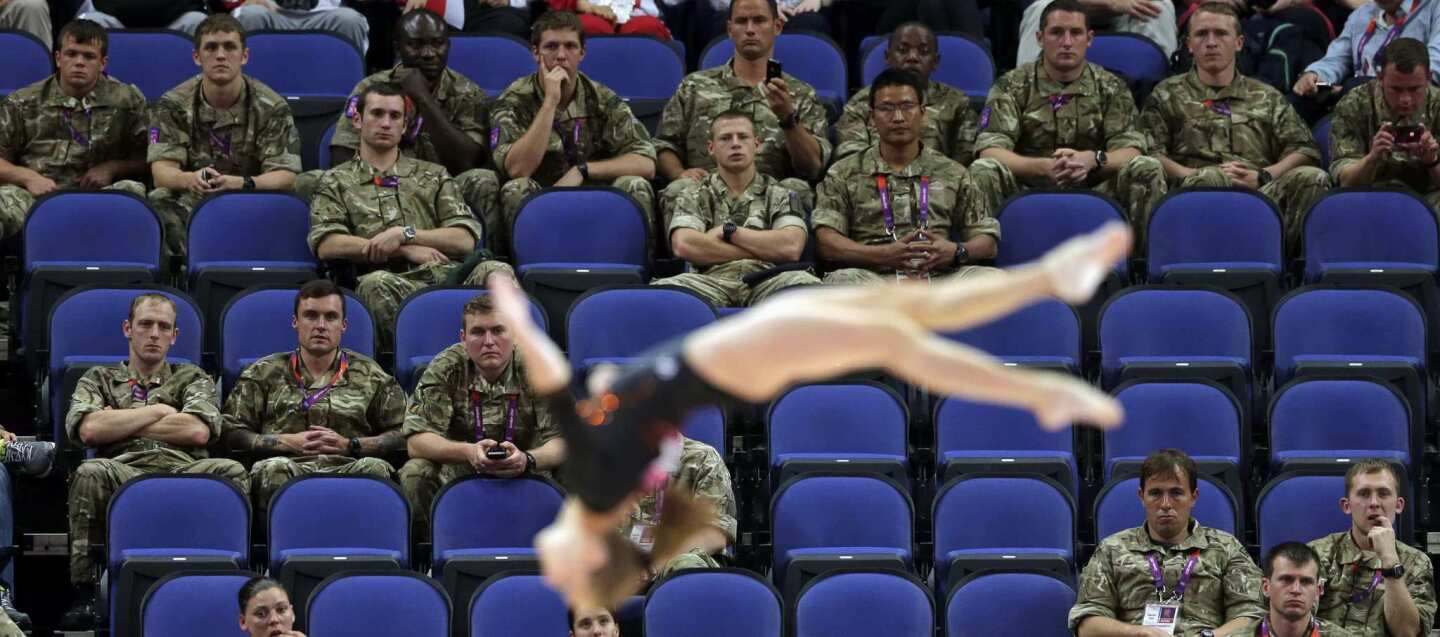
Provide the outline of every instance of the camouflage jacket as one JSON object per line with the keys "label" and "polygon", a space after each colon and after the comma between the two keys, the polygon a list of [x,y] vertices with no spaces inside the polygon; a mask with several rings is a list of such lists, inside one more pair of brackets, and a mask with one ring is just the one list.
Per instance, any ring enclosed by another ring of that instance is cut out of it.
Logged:
{"label": "camouflage jacket", "polygon": [[[457,343],[440,352],[425,369],[410,401],[404,421],[404,436],[420,433],[432,433],[452,441],[470,443],[478,442],[477,429],[483,429],[483,438],[499,441],[509,440],[522,451],[532,450],[560,436],[558,425],[545,402],[526,386],[522,359],[516,353],[501,376],[495,382],[487,382],[469,358],[463,344]],[[515,402],[515,418],[513,435],[507,437],[509,400],[513,395]],[[477,401],[480,407],[478,420],[476,412]]]}
{"label": "camouflage jacket", "polygon": [[[299,365],[301,379],[298,383],[291,358],[294,352],[279,352],[260,359],[244,370],[225,403],[226,429],[247,429],[261,435],[300,433],[312,426],[327,427],[343,437],[373,437],[398,429],[404,424],[406,397],[399,384],[372,359],[352,350],[341,349],[348,368],[336,379],[343,358],[339,356],[323,377],[312,378],[303,364]],[[306,395],[316,396],[327,386],[331,387],[306,408]]]}
{"label": "camouflage jacket", "polygon": [[284,98],[259,81],[243,76],[245,86],[237,102],[228,109],[218,111],[205,101],[200,87],[202,78],[197,76],[166,92],[151,110],[147,163],[168,160],[177,162],[183,170],[194,170],[208,166],[229,175],[254,176],[277,170],[285,170],[297,173],[301,170],[299,137],[289,105]]}
{"label": "camouflage jacket", "polygon": [[[656,152],[647,132],[622,98],[608,88],[580,73],[575,92],[569,104],[557,110],[544,157],[531,177],[543,186],[551,185],[580,162],[608,159],[634,153],[654,160]],[[492,128],[489,139],[496,168],[504,174],[505,160],[516,142],[526,133],[539,111],[544,99],[538,75],[532,74],[514,81],[497,99],[491,109]]]}
{"label": "camouflage jacket", "polygon": [[[1326,586],[1320,601],[1318,615],[1360,637],[1386,637],[1390,635],[1384,623],[1383,598],[1386,587],[1392,585],[1392,580],[1383,578],[1371,589],[1372,579],[1380,565],[1379,558],[1371,551],[1362,551],[1351,538],[1349,530],[1325,536],[1308,543],[1321,557],[1320,574]],[[1436,601],[1431,560],[1426,554],[1402,542],[1397,542],[1397,551],[1406,572],[1402,583],[1408,589],[1420,616],[1420,624],[1427,632],[1433,624],[1436,612]],[[1361,593],[1361,601],[1351,602],[1354,593]]]}
{"label": "camouflage jacket", "polygon": [[[742,194],[733,196],[719,172],[711,173],[699,182],[686,182],[676,197],[675,213],[670,224],[669,233],[684,227],[704,233],[727,222],[755,230],[768,230],[794,227],[808,232],[803,209],[792,191],[780,185],[776,179],[758,172]],[[761,271],[774,265],[757,259],[741,259],[700,268],[699,272],[738,280],[751,273]]]}
{"label": "camouflage jacket", "polygon": [[331,169],[322,176],[311,204],[311,229],[306,241],[314,251],[328,234],[337,233],[369,238],[391,227],[413,226],[418,230],[453,227],[465,228],[479,241],[482,236],[482,227],[465,202],[458,187],[443,166],[403,156],[386,171],[380,172],[358,155],[349,161]]}
{"label": "camouflage jacket", "polygon": [[107,161],[144,159],[145,154],[148,108],[144,97],[136,87],[102,75],[93,90],[81,98],[68,97],[62,91],[54,75],[16,91],[0,101],[0,158],[35,171],[52,180],[61,188],[71,187],[77,179],[94,166]]}
{"label": "camouflage jacket", "polygon": [[[65,422],[67,435],[76,445],[83,446],[80,436],[80,426],[87,415],[106,409],[131,409],[159,404],[169,405],[179,412],[196,417],[210,429],[212,441],[220,433],[222,422],[217,391],[213,380],[199,367],[186,363],[166,363],[155,375],[142,379],[127,362],[121,364],[94,367],[86,371],[75,388]],[[112,458],[125,453],[162,449],[181,452],[193,458],[205,458],[208,454],[204,447],[186,448],[155,440],[132,437],[100,447],[96,453],[101,457]]]}
{"label": "camouflage jacket", "polygon": [[[925,93],[926,121],[920,138],[925,145],[964,165],[969,165],[974,157],[974,145],[977,132],[978,116],[971,107],[969,97],[963,91],[939,82],[931,81]],[[836,125],[836,138],[840,141],[835,151],[835,161],[859,152],[879,142],[878,134],[871,122],[870,87],[864,87],[850,99]]]}
{"label": "camouflage jacket", "polygon": [[[458,130],[476,143],[488,147],[488,117],[485,92],[476,83],[447,67],[434,90],[435,99],[450,121]],[[376,73],[364,79],[354,87],[343,114],[338,118],[331,145],[357,151],[360,143],[359,132],[352,119],[359,107],[359,99],[365,89],[376,83],[393,81],[397,70],[402,67],[398,66]],[[406,132],[400,145],[400,152],[404,156],[434,163],[442,163],[429,131],[422,121]]]}

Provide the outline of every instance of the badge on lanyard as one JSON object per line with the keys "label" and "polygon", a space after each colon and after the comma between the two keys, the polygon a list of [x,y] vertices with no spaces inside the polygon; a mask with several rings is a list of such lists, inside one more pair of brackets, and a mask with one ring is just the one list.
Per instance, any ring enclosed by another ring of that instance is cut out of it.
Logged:
{"label": "badge on lanyard", "polygon": [[652,514],[644,523],[638,522],[631,528],[630,539],[645,552],[651,551],[654,543],[654,529],[662,515],[664,504],[665,491],[668,485],[668,481],[660,485],[654,492],[655,506]]}
{"label": "badge on lanyard", "polygon": [[1142,626],[1155,628],[1167,634],[1173,635],[1179,618],[1180,606],[1178,602],[1168,603],[1150,603],[1146,605],[1145,611],[1142,621]]}
{"label": "badge on lanyard", "polygon": [[1152,552],[1145,556],[1150,568],[1158,601],[1147,604],[1142,621],[1143,626],[1154,627],[1168,634],[1174,634],[1180,615],[1180,609],[1186,589],[1199,559],[1200,554],[1199,550],[1191,550],[1173,590],[1168,592],[1164,582],[1164,572],[1157,554]]}

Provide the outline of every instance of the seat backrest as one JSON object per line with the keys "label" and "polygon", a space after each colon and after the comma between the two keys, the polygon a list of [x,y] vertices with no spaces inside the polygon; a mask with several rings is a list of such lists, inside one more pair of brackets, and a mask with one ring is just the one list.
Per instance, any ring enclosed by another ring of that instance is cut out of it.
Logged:
{"label": "seat backrest", "polygon": [[[993,59],[987,49],[968,36],[958,33],[936,34],[939,47],[940,64],[931,76],[931,80],[950,85],[963,91],[972,98],[985,98],[995,78],[995,67]],[[888,36],[869,36],[862,42],[863,62],[863,84],[871,85],[875,77],[887,67],[885,57],[888,47]],[[867,41],[876,40],[872,45]]]}
{"label": "seat backrest", "polygon": [[1240,359],[1248,366],[1252,356],[1252,344],[1250,319],[1246,308],[1232,296],[1217,291],[1168,287],[1132,287],[1111,298],[1101,311],[1099,337],[1102,356],[1102,371],[1107,374],[1119,373],[1122,357],[1143,356],[1166,357],[1216,356]]}
{"label": "seat backrest", "polygon": [[[258,359],[276,352],[294,350],[297,345],[297,336],[288,318],[293,316],[296,288],[277,287],[257,289],[239,294],[228,303],[222,313],[220,354],[222,371],[230,387],[246,366]],[[375,328],[369,312],[356,297],[346,292],[345,299],[348,328],[341,338],[341,345],[368,356],[374,357]]]}
{"label": "seat backrest", "polygon": [[1322,159],[1321,168],[1328,170],[1331,160],[1330,135],[1332,127],[1332,117],[1327,113],[1315,126],[1312,133],[1314,138],[1317,143]]}
{"label": "seat backrest", "polygon": [[283,552],[288,550],[337,548],[399,551],[401,567],[408,566],[410,545],[410,510],[406,499],[392,482],[368,476],[314,474],[291,479],[273,495],[269,508],[269,546],[272,569],[277,568]]}
{"label": "seat backrest", "polygon": [[114,574],[126,551],[140,549],[173,549],[175,555],[184,555],[188,549],[212,550],[234,552],[242,565],[249,559],[250,506],[246,498],[235,485],[221,478],[205,475],[147,475],[127,481],[110,500],[108,512],[108,562]]}
{"label": "seat backrest", "polygon": [[1219,456],[1240,461],[1242,440],[1241,413],[1239,404],[1229,392],[1216,384],[1204,382],[1157,382],[1127,383],[1116,392],[1115,397],[1126,410],[1125,426],[1104,432],[1104,446],[1105,476],[1109,475],[1110,462],[1117,457],[1142,458],[1158,448],[1177,448],[1192,456]]}
{"label": "seat backrest", "polygon": [[[817,96],[822,100],[843,102],[846,96],[847,67],[844,56],[834,41],[820,33],[783,33],[774,40],[774,59],[782,64],[784,72],[808,84],[815,89]],[[711,42],[702,53],[700,68],[707,69],[727,63],[734,54],[734,44],[727,36],[721,35]]]}
{"label": "seat backrest", "polygon": [[751,572],[738,569],[695,569],[679,571],[652,586],[646,598],[644,609],[644,631],[647,637],[722,637],[743,634],[747,637],[781,637],[784,626],[780,596],[774,587]]}
{"label": "seat backrest", "polygon": [[338,574],[328,578],[315,589],[310,599],[306,615],[308,623],[306,634],[312,637],[353,637],[357,635],[404,635],[408,637],[449,637],[451,611],[448,596],[435,581],[418,574],[399,571],[390,571],[383,573]]}
{"label": "seat backrest", "polygon": [[1099,65],[1129,81],[1139,81],[1158,82],[1166,76],[1169,70],[1168,57],[1160,47],[1146,37],[1131,33],[1108,33],[1096,35],[1086,53],[1087,60]]}
{"label": "seat backrest", "polygon": [[[1426,202],[1410,192],[1395,190],[1341,190],[1332,192],[1315,202],[1304,219],[1305,272],[1308,281],[1319,280],[1325,266],[1364,267],[1368,264],[1402,265],[1434,272],[1440,259],[1440,233],[1434,212]],[[1366,223],[1355,223],[1355,218],[1364,216]]]}
{"label": "seat backrest", "polygon": [[311,30],[307,31],[263,31],[247,34],[246,43],[251,55],[245,69],[246,74],[260,81],[284,97],[318,97],[344,99],[364,76],[365,62],[360,50],[348,39],[327,31]]}
{"label": "seat backrest", "polygon": [[1380,289],[1336,289],[1311,287],[1293,291],[1280,300],[1274,312],[1275,377],[1278,384],[1290,380],[1297,363],[1296,356],[1389,356],[1409,358],[1423,370],[1426,353],[1426,328],[1424,315],[1414,301],[1398,292]]}
{"label": "seat backrest", "polygon": [[537,575],[501,574],[488,580],[477,589],[470,601],[470,637],[508,637],[518,635],[538,637],[568,637],[570,633],[565,602],[557,593],[545,584],[542,577]]}
{"label": "seat backrest", "polygon": [[[1125,213],[1112,199],[1099,194],[1083,191],[1031,191],[1012,197],[1002,207],[997,216],[1005,230],[998,249],[996,266],[1009,267],[1036,260],[1052,248],[1070,238],[1090,232],[1110,221],[1125,221]],[[1117,272],[1128,273],[1128,264],[1122,260],[1117,266]]]}
{"label": "seat backrest", "polygon": [[687,418],[681,429],[685,436],[710,446],[716,450],[723,458],[728,458],[730,453],[730,441],[728,437],[727,420],[724,412],[718,405],[707,405],[695,409]]}
{"label": "seat backrest", "polygon": [[178,572],[164,577],[148,591],[142,604],[142,634],[148,637],[192,637],[198,635],[221,637],[244,637],[248,634],[239,628],[237,620],[237,601],[239,589],[255,574],[247,572]]}
{"label": "seat backrest", "polygon": [[[1108,482],[1096,497],[1094,519],[1097,540],[1102,540],[1112,534],[1138,526],[1145,520],[1145,510],[1139,496],[1140,482],[1138,476]],[[1225,487],[1207,476],[1201,475],[1197,477],[1197,499],[1190,515],[1202,525],[1224,531],[1233,535],[1243,532],[1239,522],[1241,512],[1232,493]]]}
{"label": "seat backrest", "polygon": [[433,554],[438,558],[447,551],[466,548],[529,548],[533,546],[535,535],[554,520],[565,497],[555,484],[543,478],[533,476],[505,479],[474,476],[451,482],[440,491],[433,504]]}
{"label": "seat backrest", "polygon": [[673,96],[685,74],[685,63],[679,52],[663,41],[645,35],[608,35],[587,37],[585,55],[580,64],[580,71],[612,90],[623,99],[665,100]]}
{"label": "seat backrest", "polygon": [[1349,529],[1352,524],[1350,517],[1342,512],[1335,502],[1345,494],[1344,475],[1321,475],[1286,473],[1271,480],[1262,490],[1257,500],[1256,530],[1261,555],[1268,555],[1272,546],[1287,541],[1307,542],[1329,534]]}
{"label": "seat backrest", "polygon": [[180,32],[167,30],[143,30],[124,29],[108,31],[108,61],[105,72],[118,81],[134,84],[150,102],[156,101],[166,92],[194,76],[196,71],[192,55],[195,49],[193,41]]}
{"label": "seat backrest", "polygon": [[274,191],[230,191],[208,197],[197,206],[189,224],[187,257],[189,270],[193,272],[211,262],[269,262],[314,263],[315,259],[306,240],[310,227],[309,207],[302,199],[289,193]]}
{"label": "seat backrest", "polygon": [[783,572],[786,551],[803,548],[852,547],[877,547],[912,550],[913,507],[907,494],[889,480],[871,475],[802,475],[789,480],[777,490],[772,501],[772,540],[776,571]]}
{"label": "seat backrest", "polygon": [[[516,265],[520,267],[537,263],[603,263],[647,266],[648,226],[638,204],[623,191],[609,187],[581,187],[541,191],[526,198],[517,214],[513,228],[513,242]],[[554,232],[559,227],[567,228],[566,232]]]}
{"label": "seat backrest", "polygon": [[60,191],[38,199],[26,219],[23,232],[25,249],[24,268],[26,273],[47,262],[67,262],[82,263],[115,262],[139,264],[158,269],[161,257],[161,226],[158,218],[146,201],[134,195],[119,191],[102,191],[84,192]]}
{"label": "seat backrest", "polygon": [[1270,200],[1257,192],[1237,189],[1207,189],[1184,190],[1172,193],[1157,204],[1150,218],[1148,232],[1148,277],[1151,282],[1159,282],[1171,268],[1205,264],[1244,263],[1251,267],[1267,267],[1278,276],[1283,268],[1283,228],[1278,211]]}
{"label": "seat backrest", "polygon": [[[1025,635],[1029,637],[1068,637],[1072,634],[1067,624],[1067,616],[1076,599],[1076,593],[1070,586],[1053,577],[1034,573],[987,572],[964,581],[951,591],[946,610],[946,634],[952,636],[975,635]],[[997,609],[1024,609],[1025,612],[996,612]]]}
{"label": "seat backrest", "polygon": [[936,442],[935,453],[938,458],[951,451],[969,450],[980,451],[1054,451],[1074,454],[1074,433],[1068,429],[1052,432],[1044,430],[1037,422],[1033,414],[1027,410],[949,397],[941,400],[936,409],[935,418]]}
{"label": "seat backrest", "polygon": [[885,635],[889,637],[934,637],[935,612],[933,599],[922,583],[910,575],[896,572],[859,572],[842,570],[829,572],[806,584],[795,603],[795,637],[817,637],[839,635]]}
{"label": "seat backrest", "polygon": [[321,136],[317,150],[317,164],[319,169],[323,170],[327,170],[332,167],[332,157],[331,146],[337,127],[336,123],[331,123],[325,130]]}
{"label": "seat backrest", "polygon": [[4,95],[46,78],[52,72],[52,64],[49,52],[43,43],[33,35],[21,30],[0,30],[0,58],[6,61],[0,68],[0,96]]}
{"label": "seat backrest", "polygon": [[875,383],[837,383],[799,386],[787,392],[773,403],[767,417],[768,446],[772,467],[780,455],[798,453],[832,454],[838,456],[855,453],[907,455],[908,411],[900,398],[894,391]]}
{"label": "seat backrest", "polygon": [[1361,379],[1305,379],[1301,378],[1285,386],[1273,397],[1270,409],[1271,454],[1289,451],[1395,451],[1404,454],[1403,462],[1408,465],[1413,453],[1409,405],[1394,387],[1387,384]]}
{"label": "seat backrest", "polygon": [[679,288],[653,287],[618,287],[591,291],[576,299],[566,317],[568,352],[572,365],[578,367],[587,359],[636,356],[651,347],[709,324],[715,320],[715,310],[699,296]]}
{"label": "seat backrest", "polygon": [[[1042,477],[972,475],[953,480],[937,494],[934,509],[934,548],[937,564],[948,552],[960,549],[994,549],[998,550],[1032,548],[1059,549],[1072,556],[1075,544],[1075,509],[1069,495],[1053,482]],[[984,510],[985,523],[977,523],[974,516]]]}
{"label": "seat backrest", "polygon": [[964,331],[947,333],[945,336],[984,351],[1003,360],[1017,362],[1035,358],[1053,358],[1068,359],[1071,365],[1078,366],[1081,360],[1081,345],[1080,322],[1075,310],[1057,299],[1045,299],[989,322]]}
{"label": "seat backrest", "polygon": [[61,297],[52,310],[50,318],[50,355],[49,366],[52,377],[62,374],[67,360],[76,357],[113,357],[118,361],[128,357],[129,345],[121,330],[122,323],[128,318],[131,302],[140,294],[162,294],[174,302],[176,307],[176,341],[168,353],[169,362],[185,362],[200,365],[203,348],[203,334],[201,314],[194,301],[182,292],[168,287],[79,288]]}
{"label": "seat backrest", "polygon": [[[459,335],[463,328],[462,310],[468,301],[477,296],[488,295],[488,291],[479,286],[437,287],[431,286],[415,292],[404,301],[396,315],[395,342],[395,376],[409,392],[419,380],[417,370],[445,348],[460,342]],[[545,311],[531,301],[531,315],[542,331],[547,329]]]}
{"label": "seat backrest", "polygon": [[517,79],[536,72],[536,64],[529,43],[513,36],[499,34],[471,35],[450,35],[451,50],[448,63],[449,67],[476,83],[493,99],[503,93],[506,88]]}

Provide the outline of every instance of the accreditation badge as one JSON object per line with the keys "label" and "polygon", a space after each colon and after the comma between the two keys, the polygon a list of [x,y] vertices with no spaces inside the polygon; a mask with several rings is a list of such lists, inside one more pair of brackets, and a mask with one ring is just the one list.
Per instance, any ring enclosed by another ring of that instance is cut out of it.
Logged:
{"label": "accreditation badge", "polygon": [[1180,612],[1180,607],[1178,603],[1151,603],[1146,606],[1141,626],[1156,628],[1168,634],[1174,635]]}

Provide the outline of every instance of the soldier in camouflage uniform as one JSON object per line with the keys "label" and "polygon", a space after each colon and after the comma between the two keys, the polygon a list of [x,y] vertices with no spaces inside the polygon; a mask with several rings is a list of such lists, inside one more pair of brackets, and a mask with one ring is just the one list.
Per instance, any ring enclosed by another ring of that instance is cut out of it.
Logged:
{"label": "soldier in camouflage uniform", "polygon": [[225,402],[225,438],[231,450],[260,457],[249,472],[257,515],[263,520],[272,496],[291,478],[316,473],[360,474],[389,479],[392,469],[383,457],[403,450],[404,442],[400,434],[405,412],[405,394],[396,381],[375,360],[339,345],[346,327],[345,304],[340,289],[328,280],[308,281],[298,292],[293,320],[300,342],[295,351],[275,353],[260,359],[244,370]]}
{"label": "soldier in camouflage uniform", "polygon": [[[926,116],[921,138],[925,145],[964,165],[969,165],[974,157],[973,147],[977,131],[978,118],[966,93],[949,85],[932,80],[931,76],[941,61],[936,37],[929,27],[919,22],[907,22],[895,29],[890,37],[885,56],[888,68],[907,71],[921,78],[925,84]],[[880,140],[872,124],[869,96],[871,87],[865,87],[853,95],[836,125],[836,138],[841,141],[835,149],[834,161],[865,150]]]}
{"label": "soldier in camouflage uniform", "polygon": [[[737,538],[737,512],[730,473],[719,453],[707,444],[682,436],[682,445],[677,468],[670,478],[672,484],[668,488],[677,489],[712,508],[713,526],[702,533],[689,550],[676,556],[656,569],[653,579],[658,579],[678,570],[697,568],[717,568],[723,566],[715,557]],[[655,527],[663,512],[664,502],[659,490],[654,490],[641,497],[618,532],[648,552],[653,543]]]}
{"label": "soldier in camouflage uniform", "polygon": [[[1440,129],[1440,89],[1430,85],[1428,52],[1424,44],[1412,38],[1399,38],[1384,48],[1385,63],[1379,77],[1349,91],[1335,107],[1330,135],[1331,151],[1330,173],[1338,185],[1346,187],[1407,187],[1422,195],[1433,209],[1440,207],[1440,146],[1433,135]],[[1397,127],[1422,126],[1417,142],[1397,139]]]}
{"label": "soldier in camouflage uniform", "polygon": [[144,185],[132,179],[145,175],[144,151],[147,104],[139,89],[103,74],[107,62],[108,38],[105,30],[89,20],[74,20],[62,28],[56,62],[62,71],[12,93],[0,103],[0,238],[19,234],[35,198],[61,188],[103,188],[120,190],[145,197]]}
{"label": "soldier in camouflage uniform", "polygon": [[1397,515],[1405,509],[1406,501],[1402,496],[1402,484],[1394,468],[1383,460],[1362,460],[1352,464],[1347,472],[1341,508],[1352,520],[1352,529],[1325,536],[1309,543],[1320,557],[1320,574],[1326,584],[1319,603],[1318,615],[1360,637],[1396,637],[1427,634],[1433,625],[1437,608],[1432,563],[1425,553],[1398,539],[1394,527]]}
{"label": "soldier in camouflage uniform", "polygon": [[737,0],[730,3],[727,32],[737,52],[725,65],[688,74],[664,109],[656,136],[659,173],[672,182],[661,195],[662,222],[666,228],[683,180],[699,180],[717,167],[707,150],[711,125],[716,115],[733,110],[748,112],[754,121],[760,146],[756,161],[759,173],[780,180],[781,185],[798,193],[806,210],[812,208],[814,197],[810,183],[822,179],[832,151],[824,107],[812,86],[787,73],[776,79],[767,79],[767,66],[773,54],[774,39],[783,29],[773,2],[766,0]]}
{"label": "soldier in camouflage uniform", "polygon": [[750,286],[744,278],[775,267],[771,261],[790,263],[800,261],[808,235],[804,212],[794,192],[780,185],[774,178],[756,172],[754,159],[759,143],[755,135],[753,122],[747,112],[735,111],[722,114],[713,120],[710,147],[719,169],[697,182],[685,181],[676,200],[681,203],[669,225],[672,252],[698,270],[652,281],[653,285],[676,285],[695,291],[718,307],[750,306],[787,287],[821,283],[809,270],[780,271]]}
{"label": "soldier in camouflage uniform", "polygon": [[653,225],[654,193],[649,180],[655,175],[655,149],[643,127],[620,96],[577,70],[584,56],[585,36],[576,14],[554,10],[543,15],[532,27],[532,48],[539,70],[514,82],[498,97],[491,110],[492,128],[490,141],[496,166],[508,179],[500,189],[505,233],[493,243],[509,247],[509,231],[525,197],[547,187],[570,187],[586,185],[611,185],[626,192],[639,204],[648,224]]}
{"label": "soldier in camouflage uniform", "polygon": [[[416,537],[429,537],[428,516],[439,488],[460,477],[479,474],[508,478],[530,473],[546,475],[563,461],[563,445],[557,424],[546,403],[529,388],[510,333],[488,295],[476,295],[462,308],[460,341],[437,354],[420,377],[403,424],[410,457],[399,473],[399,480],[414,513]],[[508,452],[503,459],[489,459],[486,452],[498,447]]]}
{"label": "soldier in camouflage uniform", "polygon": [[[1243,628],[1264,616],[1260,587],[1261,574],[1241,542],[1229,533],[1200,525],[1190,515],[1196,495],[1196,465],[1187,455],[1177,449],[1161,449],[1149,455],[1141,466],[1139,497],[1146,510],[1145,524],[1110,535],[1101,541],[1082,573],[1076,604],[1069,613],[1069,627],[1081,637],[1133,634],[1134,627],[1141,625],[1148,605],[1169,601],[1177,589],[1182,591],[1174,635],[1197,637],[1207,628],[1222,636]],[[1164,581],[1156,585],[1152,564],[1162,569]],[[1190,577],[1181,585],[1182,573],[1193,559]]]}
{"label": "soldier in camouflage uniform", "polygon": [[[982,194],[964,167],[921,142],[920,133],[925,127],[926,97],[920,78],[907,72],[890,69],[877,76],[872,86],[872,122],[878,130],[879,143],[836,163],[818,189],[817,206],[812,216],[820,256],[837,269],[824,276],[827,284],[878,283],[895,276],[926,279],[953,273],[960,277],[994,270],[967,263],[995,256],[1000,230]],[[950,240],[956,234],[961,243]],[[952,234],[952,224],[960,227]]]}
{"label": "soldier in camouflage uniform", "polygon": [[1263,562],[1262,590],[1268,601],[1268,611],[1265,617],[1251,624],[1251,629],[1239,634],[1261,637],[1281,637],[1289,635],[1308,637],[1351,637],[1351,633],[1314,615],[1317,601],[1328,584],[1320,578],[1319,563],[1320,558],[1313,549],[1302,543],[1291,541],[1273,546]]}
{"label": "soldier in camouflage uniform", "polygon": [[188,222],[197,203],[211,193],[240,189],[291,190],[300,167],[299,138],[287,101],[264,84],[240,73],[248,55],[241,26],[229,15],[219,14],[208,17],[195,31],[195,47],[202,73],[165,93],[152,109],[147,157],[156,187],[148,196],[164,225],[168,252],[175,255],[185,254]]}
{"label": "soldier in camouflage uniform", "polygon": [[[383,350],[393,343],[394,319],[403,300],[415,291],[462,277],[460,262],[473,252],[483,236],[481,225],[462,200],[459,189],[442,166],[400,155],[397,144],[409,120],[399,86],[383,83],[370,85],[362,95],[357,120],[361,125],[361,150],[356,157],[326,173],[311,204],[311,228],[307,242],[321,260],[347,260],[375,268],[359,277],[356,291],[373,314]],[[510,266],[497,260],[485,260],[463,275],[465,284],[483,285],[492,273],[514,279]]]}
{"label": "soldier in camouflage uniform", "polygon": [[98,573],[90,551],[91,543],[103,536],[104,516],[110,498],[126,481],[145,474],[162,473],[210,474],[232,480],[243,492],[249,490],[244,468],[233,460],[207,458],[206,445],[221,432],[221,417],[215,385],[206,372],[191,364],[167,363],[167,354],[178,334],[174,301],[160,294],[137,295],[122,328],[130,343],[128,362],[88,369],[75,388],[65,422],[67,436],[76,444],[95,449],[97,458],[83,461],[70,480],[68,510],[70,538],[70,577],[77,590],[74,606],[63,616],[62,626],[71,630],[84,630],[95,622],[94,596]]}
{"label": "soldier in camouflage uniform", "polygon": [[[469,79],[447,67],[450,42],[443,19],[426,9],[404,13],[396,27],[395,49],[401,63],[394,68],[366,77],[353,89],[344,114],[338,118],[330,146],[332,165],[338,166],[353,158],[360,145],[359,129],[353,121],[363,90],[376,83],[392,83],[400,86],[413,105],[418,117],[406,131],[400,145],[401,155],[442,165],[453,175],[460,190],[475,216],[484,222],[486,237],[500,234],[498,202],[499,184],[495,171],[481,167],[489,164],[487,96],[481,88]],[[311,199],[323,171],[313,170],[299,176],[296,189],[307,201]]]}
{"label": "soldier in camouflage uniform", "polygon": [[1309,129],[1284,96],[1266,83],[1239,74],[1235,58],[1242,45],[1239,19],[1233,8],[1221,2],[1206,2],[1190,17],[1187,42],[1196,66],[1186,74],[1165,79],[1152,91],[1140,121],[1152,145],[1152,152],[1164,166],[1172,187],[1234,187],[1257,190],[1275,202],[1282,213],[1289,244],[1297,245],[1301,219],[1313,203],[1331,187],[1328,174],[1318,165],[1322,159]]}
{"label": "soldier in camouflage uniform", "polygon": [[1099,66],[1085,61],[1085,52],[1093,36],[1087,25],[1084,8],[1077,0],[1057,0],[1046,7],[1042,23],[1043,59],[1021,66],[1001,77],[991,89],[980,118],[980,132],[974,145],[978,159],[970,165],[970,173],[997,213],[1006,198],[1028,187],[1088,188],[1115,197],[1129,216],[1136,231],[1136,247],[1144,246],[1143,235],[1148,213],[1166,192],[1165,173],[1158,159],[1146,156],[1147,138],[1137,127],[1137,110],[1125,82]]}

